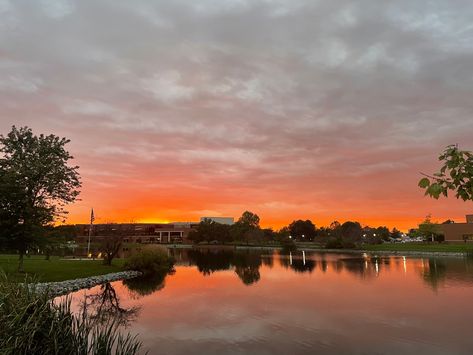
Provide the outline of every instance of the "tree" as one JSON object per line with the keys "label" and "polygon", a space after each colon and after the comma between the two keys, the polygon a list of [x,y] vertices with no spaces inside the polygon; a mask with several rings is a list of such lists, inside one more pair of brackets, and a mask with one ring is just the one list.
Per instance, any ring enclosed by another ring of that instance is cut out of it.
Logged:
{"label": "tree", "polygon": [[205,241],[210,242],[215,240],[224,244],[231,240],[230,233],[230,226],[225,224],[218,223],[209,219],[205,219],[199,223],[194,230],[189,233],[189,240],[190,240],[197,244]]}
{"label": "tree", "polygon": [[330,224],[329,229],[330,229],[328,232],[329,237],[336,238],[341,238],[341,225],[338,221],[334,221]]}
{"label": "tree", "polygon": [[357,222],[347,221],[340,226],[340,231],[342,238],[345,242],[354,243],[361,241],[362,233],[362,229],[361,225]]}
{"label": "tree", "polygon": [[14,125],[7,136],[0,135],[0,226],[3,235],[3,239],[9,247],[18,251],[19,255],[19,271],[23,271],[23,257],[28,249],[35,246],[42,235],[44,227],[67,214],[65,206],[75,201],[80,192],[81,184],[77,166],[69,166],[69,161],[73,158],[64,147],[71,141],[52,135],[34,135],[31,129],[27,127],[17,129]]}
{"label": "tree", "polygon": [[308,220],[296,220],[298,221],[294,221],[289,225],[289,229],[292,237],[296,239],[296,240],[309,241],[313,240],[316,234],[316,228],[312,221]]}
{"label": "tree", "polygon": [[116,257],[122,245],[122,240],[120,236],[114,235],[116,236],[107,236],[103,237],[100,248],[103,254],[103,261],[104,265],[108,265],[109,267],[112,263],[112,260]]}
{"label": "tree", "polygon": [[393,228],[391,232],[390,233],[390,237],[396,239],[400,239],[402,237],[402,233],[396,228]]}
{"label": "tree", "polygon": [[420,225],[419,223],[419,229],[418,227],[419,234],[429,241],[439,241],[439,242],[443,241],[443,236],[441,232],[437,223],[433,223],[431,220],[431,216],[430,213]]}
{"label": "tree", "polygon": [[52,226],[53,225],[44,227],[41,239],[37,241],[37,247],[45,254],[46,260],[50,260],[51,253],[57,253],[61,250],[64,255],[66,252],[66,250],[69,246],[67,242],[72,242],[77,235],[77,231],[75,225],[66,225]]}
{"label": "tree", "polygon": [[259,216],[249,211],[245,211],[236,223],[232,225],[230,229],[231,239],[235,241],[245,241],[248,245],[252,237],[256,235],[252,232],[255,230],[259,230],[260,228],[259,224],[260,220]]}
{"label": "tree", "polygon": [[426,190],[424,194],[436,199],[442,195],[447,197],[449,189],[454,191],[457,199],[473,201],[473,152],[459,150],[458,145],[448,145],[438,159],[444,163],[439,172],[426,176],[419,181],[418,186]]}
{"label": "tree", "polygon": [[249,211],[245,211],[239,219],[237,223],[239,223],[247,226],[251,228],[259,228],[260,219],[259,216]]}
{"label": "tree", "polygon": [[380,237],[382,240],[387,241],[389,240],[391,234],[388,228],[384,226],[381,226],[376,228],[376,235]]}
{"label": "tree", "polygon": [[282,227],[276,234],[276,237],[278,241],[283,241],[288,239],[290,235],[290,231],[288,227],[289,226],[284,226],[286,227]]}

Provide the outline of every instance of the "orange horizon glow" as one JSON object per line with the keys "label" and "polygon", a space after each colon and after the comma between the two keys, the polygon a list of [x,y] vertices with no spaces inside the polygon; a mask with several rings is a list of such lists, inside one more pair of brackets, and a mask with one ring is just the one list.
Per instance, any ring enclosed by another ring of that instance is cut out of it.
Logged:
{"label": "orange horizon glow", "polygon": [[364,225],[395,227],[403,231],[415,227],[429,215],[438,222],[450,219],[460,222],[473,210],[473,203],[456,200],[453,195],[439,200],[428,199],[417,185],[422,173],[431,174],[440,169],[439,155],[448,145],[457,144],[463,150],[473,151],[472,58],[471,21],[464,9],[449,2],[426,6],[376,1],[369,5],[360,2],[302,1],[297,5],[279,1],[206,1],[184,6],[180,1],[86,1],[32,1],[27,6],[20,1],[8,1],[0,7],[0,25],[5,23],[0,51],[0,134],[7,134],[13,125],[30,127],[35,134],[52,134],[70,139],[67,149],[75,158],[72,164],[80,166],[83,185],[80,201],[69,207],[68,223],[88,223],[92,206],[99,222],[151,222],[198,221],[201,216],[231,216],[237,219],[246,209],[260,215],[262,227],[280,228],[296,219],[310,219],[318,226],[327,226],[333,221],[358,221]]}
{"label": "orange horizon glow", "polygon": [[[412,228],[417,228],[420,223],[426,218],[427,214],[416,216],[385,218],[381,216],[339,216],[339,218],[328,216],[322,216],[302,214],[300,216],[293,214],[277,218],[271,216],[249,208],[248,210],[258,214],[261,220],[260,224],[262,228],[270,228],[277,230],[288,225],[293,221],[299,219],[309,219],[315,224],[317,228],[324,227],[328,227],[332,222],[337,221],[341,223],[348,221],[354,221],[358,222],[363,226],[370,226],[372,227],[385,226],[391,229],[396,228],[402,232],[406,232]],[[139,208],[130,207],[130,212],[126,211],[115,211],[105,206],[105,215],[100,208],[94,207],[95,219],[95,224],[106,223],[162,223],[185,222],[199,222],[201,217],[207,216],[218,217],[233,217],[236,222],[244,210],[235,213],[205,214],[189,214],[163,210],[158,216],[148,215]],[[90,220],[90,211],[72,206],[66,224],[87,224]],[[448,215],[433,215],[431,220],[435,223],[440,223],[448,219],[454,220],[457,223],[465,223],[465,216],[469,211],[465,209],[464,214],[456,216]],[[137,213],[132,212],[137,209]]]}

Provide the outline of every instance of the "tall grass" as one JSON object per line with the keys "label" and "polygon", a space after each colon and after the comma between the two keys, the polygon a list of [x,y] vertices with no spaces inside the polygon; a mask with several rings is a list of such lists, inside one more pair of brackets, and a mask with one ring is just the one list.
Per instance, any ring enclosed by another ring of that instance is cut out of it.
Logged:
{"label": "tall grass", "polygon": [[75,354],[79,355],[94,354],[107,354],[128,355],[137,354],[141,348],[141,344],[136,337],[129,334],[123,335],[119,330],[118,324],[112,319],[105,324],[100,324],[90,319],[85,311],[76,316],[71,310],[71,298],[59,303],[53,302],[47,294],[37,292],[27,283],[21,284],[11,281],[3,272],[0,276],[0,354]]}

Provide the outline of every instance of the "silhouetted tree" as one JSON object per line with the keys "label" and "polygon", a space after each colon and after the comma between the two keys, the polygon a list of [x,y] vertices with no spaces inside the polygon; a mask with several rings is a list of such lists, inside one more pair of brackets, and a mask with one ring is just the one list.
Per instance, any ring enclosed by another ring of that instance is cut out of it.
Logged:
{"label": "silhouetted tree", "polygon": [[101,242],[100,249],[103,255],[104,264],[109,266],[112,264],[112,260],[116,257],[122,245],[122,240],[120,236],[104,236]]}
{"label": "silhouetted tree", "polygon": [[245,211],[239,219],[237,223],[239,223],[247,226],[251,228],[259,228],[259,224],[260,220],[259,216],[249,211]]}
{"label": "silhouetted tree", "polygon": [[209,219],[205,219],[199,223],[194,230],[190,232],[188,238],[195,243],[217,241],[223,244],[227,242],[231,241],[230,228],[232,228],[228,225],[219,223]]}
{"label": "silhouetted tree", "polygon": [[390,236],[390,232],[388,228],[384,226],[381,226],[376,228],[376,235],[380,237],[382,240],[387,241],[389,240]]}
{"label": "silhouetted tree", "polygon": [[316,234],[316,228],[312,221],[308,220],[296,220],[291,223],[288,228],[292,237],[297,240],[306,241],[312,241]]}
{"label": "silhouetted tree", "polygon": [[348,221],[348,222],[343,223],[340,227],[340,232],[344,243],[357,243],[361,241],[362,233],[362,229],[361,225],[357,222]]}
{"label": "silhouetted tree", "polygon": [[235,241],[241,241],[245,242],[249,245],[250,240],[259,238],[261,235],[254,231],[260,231],[259,223],[260,219],[257,215],[249,211],[245,211],[236,223],[232,225],[230,231],[231,239]]}
{"label": "silhouetted tree", "polygon": [[401,233],[397,228],[393,228],[391,232],[390,233],[390,237],[396,239],[400,239],[401,237]]}
{"label": "silhouetted tree", "polygon": [[81,185],[77,166],[68,165],[69,161],[73,158],[65,148],[69,140],[52,135],[34,135],[31,129],[24,127],[17,129],[14,125],[6,137],[0,134],[0,232],[3,238],[10,248],[16,249],[19,253],[19,271],[23,271],[23,256],[29,248],[37,246],[39,240],[43,235],[44,227],[66,214],[64,207],[77,199]]}

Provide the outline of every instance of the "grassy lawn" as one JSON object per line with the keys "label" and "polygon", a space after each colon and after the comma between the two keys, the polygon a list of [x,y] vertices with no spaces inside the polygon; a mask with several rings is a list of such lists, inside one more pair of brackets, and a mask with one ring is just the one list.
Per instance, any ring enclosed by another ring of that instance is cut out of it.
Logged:
{"label": "grassy lawn", "polygon": [[421,243],[383,243],[385,244],[371,245],[363,245],[362,249],[372,251],[413,251],[436,252],[473,252],[473,244],[455,244]]}
{"label": "grassy lawn", "polygon": [[[24,258],[24,268],[27,275],[34,277],[41,282],[45,282],[60,281],[98,275],[121,271],[125,259],[117,259],[113,260],[112,266],[107,266],[103,265],[101,260],[61,260],[61,257],[52,256],[48,262],[44,256],[33,256]],[[18,255],[0,255],[0,270],[4,271],[14,279],[20,281],[24,280],[26,274],[20,274],[16,272],[18,265]]]}

